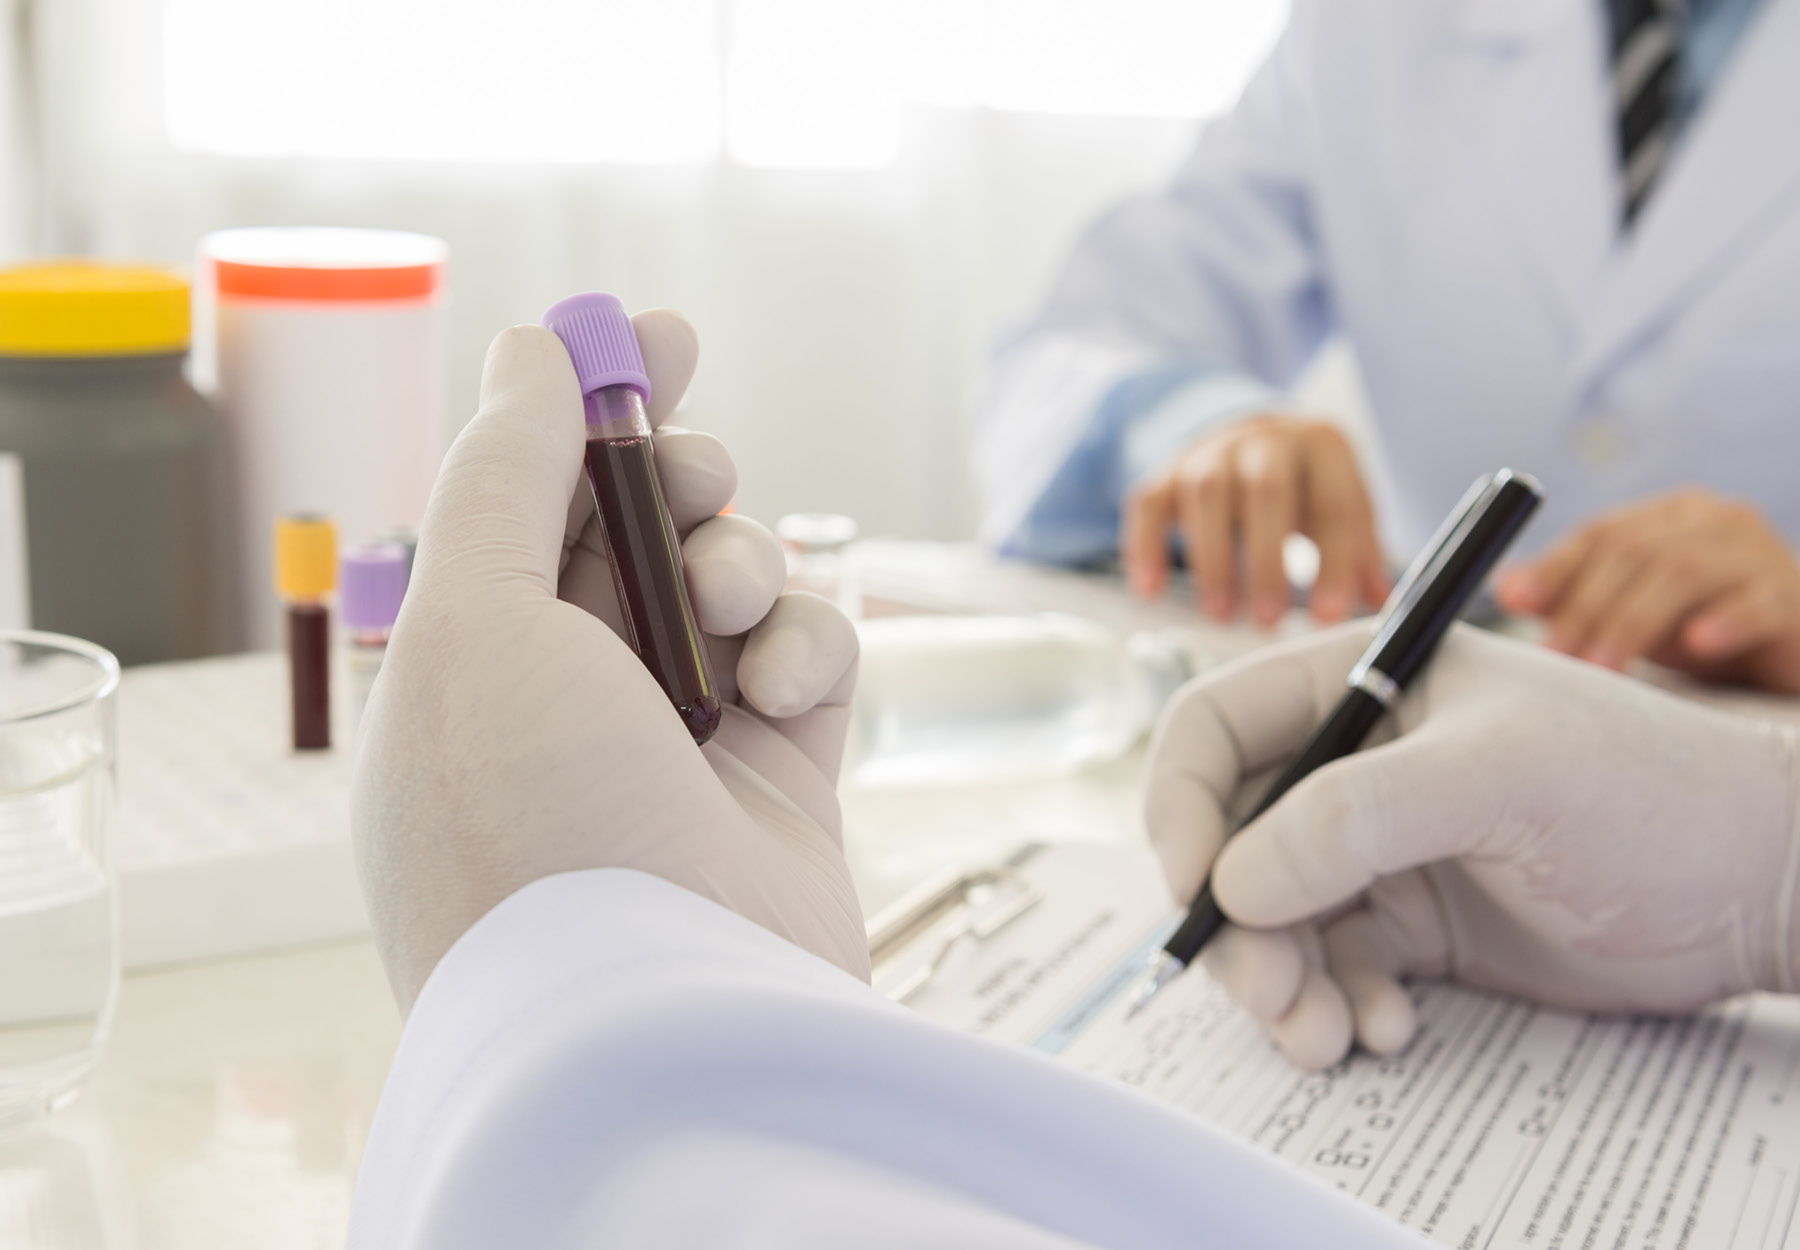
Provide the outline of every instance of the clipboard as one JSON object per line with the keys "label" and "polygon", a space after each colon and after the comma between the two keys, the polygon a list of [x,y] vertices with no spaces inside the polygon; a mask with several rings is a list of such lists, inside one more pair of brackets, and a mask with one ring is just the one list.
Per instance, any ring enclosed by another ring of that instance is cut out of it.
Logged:
{"label": "clipboard", "polygon": [[1072,1027],[1065,1015],[1093,998],[1098,985],[1152,936],[1162,936],[1175,910],[1149,848],[1027,841],[1002,859],[949,868],[919,885],[868,922],[874,987],[889,997],[960,1028],[1012,1043],[1041,1046],[1048,1032]]}
{"label": "clipboard", "polygon": [[[1044,844],[1030,843],[995,864],[946,868],[915,887],[868,921],[866,929],[877,984],[890,999],[905,1003],[929,984],[959,944],[990,940],[1045,899],[1045,887],[1026,871],[1030,861],[1045,849]],[[883,986],[880,971],[914,945],[929,940],[932,945],[915,960],[913,968]]]}
{"label": "clipboard", "polygon": [[1176,980],[1136,1020],[1125,1020],[1129,991],[1179,910],[1168,897],[1150,847],[1028,844],[1000,862],[948,871],[918,887],[869,923],[877,988],[944,1023],[1039,1052],[1192,1113],[1376,1207],[1439,1244],[1483,1250],[1574,1250],[1579,1246],[1800,1250],[1800,997],[1747,996],[1687,1018],[1583,1015],[1440,981],[1411,987],[1421,1029],[1404,1051],[1384,1057],[1358,1051],[1327,1072],[1295,1069],[1200,965]]}

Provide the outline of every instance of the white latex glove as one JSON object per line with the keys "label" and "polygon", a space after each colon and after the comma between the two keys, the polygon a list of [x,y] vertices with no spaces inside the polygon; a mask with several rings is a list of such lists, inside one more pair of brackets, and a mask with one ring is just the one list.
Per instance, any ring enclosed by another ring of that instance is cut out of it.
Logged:
{"label": "white latex glove", "polygon": [[[707,897],[866,980],[869,965],[863,924],[842,851],[835,787],[858,651],[853,626],[821,597],[780,594],[786,570],[776,539],[747,518],[716,515],[735,490],[735,470],[718,440],[695,432],[657,429],[657,466],[683,545],[692,594],[727,705],[717,736],[697,749],[660,688],[616,632],[622,619],[583,471],[585,427],[574,370],[559,339],[539,327],[505,330],[489,348],[478,413],[448,452],[425,512],[412,582],[361,727],[353,787],[353,832],[376,941],[403,1012],[447,949],[482,915],[521,887],[550,874],[599,867],[635,868]],[[659,310],[633,318],[653,390],[648,417],[658,426],[683,394],[698,354],[692,327],[677,314]]]}
{"label": "white latex glove", "polygon": [[[1234,922],[1209,946],[1205,962],[1298,1064],[1321,1068],[1343,1057],[1354,1037],[1379,1054],[1401,1049],[1415,1032],[1413,1006],[1399,978],[1448,976],[1568,1009],[1686,1011],[1740,991],[1794,989],[1797,783],[1795,729],[1702,708],[1603,669],[1458,625],[1366,750],[1317,771],[1225,846],[1211,877],[1216,899]],[[1188,685],[1166,712],[1155,737],[1147,795],[1148,826],[1176,896],[1191,898],[1256,778],[1292,755],[1343,693],[1346,675],[1373,635],[1366,621],[1256,654]]]}

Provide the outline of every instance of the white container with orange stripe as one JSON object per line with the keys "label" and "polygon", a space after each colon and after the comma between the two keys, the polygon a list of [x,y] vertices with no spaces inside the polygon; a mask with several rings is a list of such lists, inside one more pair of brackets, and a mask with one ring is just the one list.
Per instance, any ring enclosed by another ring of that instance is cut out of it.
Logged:
{"label": "white container with orange stripe", "polygon": [[214,232],[200,242],[197,267],[194,380],[226,412],[233,432],[248,643],[258,649],[280,643],[280,619],[272,587],[270,533],[276,517],[305,511],[329,514],[347,538],[367,539],[419,518],[445,446],[446,244],[438,238],[404,232],[326,228],[250,228]]}

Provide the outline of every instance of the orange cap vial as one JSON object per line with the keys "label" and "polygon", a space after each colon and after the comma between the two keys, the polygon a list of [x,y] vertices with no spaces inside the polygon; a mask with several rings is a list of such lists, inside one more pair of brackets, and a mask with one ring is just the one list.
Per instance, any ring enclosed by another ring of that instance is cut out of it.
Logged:
{"label": "orange cap vial", "polygon": [[310,601],[322,598],[336,587],[337,549],[335,528],[330,519],[322,516],[302,514],[282,517],[276,521],[274,537],[275,592],[283,599],[290,601]]}

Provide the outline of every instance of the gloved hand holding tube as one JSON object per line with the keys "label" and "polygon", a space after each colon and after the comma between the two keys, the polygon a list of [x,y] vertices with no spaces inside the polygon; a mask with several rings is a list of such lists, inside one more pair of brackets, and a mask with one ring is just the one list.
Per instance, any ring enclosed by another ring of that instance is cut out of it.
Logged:
{"label": "gloved hand holding tube", "polygon": [[1709,710],[1603,669],[1458,625],[1366,749],[1319,769],[1220,849],[1235,817],[1331,707],[1374,628],[1362,621],[1259,653],[1194,681],[1167,708],[1154,740],[1145,804],[1148,827],[1176,898],[1191,898],[1210,868],[1214,895],[1232,922],[1207,949],[1204,962],[1298,1064],[1315,1068],[1335,1063],[1356,1039],[1378,1054],[1402,1049],[1416,1027],[1404,976],[1449,977],[1567,1009],[1682,1012],[1752,988],[1794,992],[1800,967],[1800,769],[1795,728]]}
{"label": "gloved hand holding tube", "polygon": [[868,956],[860,911],[843,857],[835,788],[858,652],[853,626],[818,596],[781,593],[786,566],[775,538],[748,518],[716,515],[735,491],[735,469],[716,438],[661,427],[691,377],[698,349],[689,324],[661,310],[633,319],[651,394],[644,418],[655,431],[656,463],[723,706],[718,731],[700,751],[659,685],[622,639],[624,618],[583,467],[587,431],[576,373],[561,342],[546,329],[516,326],[495,339],[484,370],[480,410],[447,454],[422,526],[414,573],[362,731],[353,789],[353,834],[377,943],[404,1011],[445,951],[485,912],[527,883],[557,873],[598,868],[628,868],[661,877],[721,904],[865,979]]}
{"label": "gloved hand holding tube", "polygon": [[680,543],[658,477],[651,430],[645,405],[652,388],[631,325],[618,298],[597,292],[571,296],[550,308],[544,322],[568,348],[582,393],[586,433],[586,473],[623,618],[622,636],[660,684],[697,744],[704,744],[716,731],[722,714],[716,679],[691,602]]}

